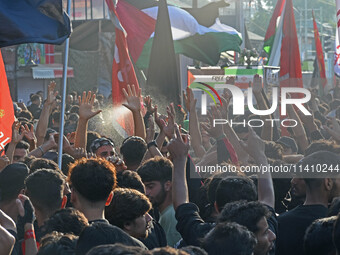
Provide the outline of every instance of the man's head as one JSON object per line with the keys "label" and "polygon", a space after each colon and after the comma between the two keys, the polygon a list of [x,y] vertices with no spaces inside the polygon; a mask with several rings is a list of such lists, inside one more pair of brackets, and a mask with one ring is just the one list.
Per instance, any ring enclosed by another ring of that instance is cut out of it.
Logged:
{"label": "man's head", "polygon": [[293,196],[299,199],[305,200],[306,194],[306,184],[304,180],[304,179],[296,177],[295,177],[291,179],[291,192],[292,196]]}
{"label": "man's head", "polygon": [[85,227],[89,225],[88,221],[84,214],[77,210],[73,208],[68,207],[68,208],[61,209],[57,211],[45,222],[44,227],[45,233],[51,233],[55,231],[66,234],[73,234],[77,236],[79,236],[81,232]]}
{"label": "man's head", "polygon": [[36,94],[35,94],[33,95],[32,95],[30,99],[31,99],[32,104],[34,104],[38,106],[42,105],[41,104],[41,100],[42,101],[40,96]]}
{"label": "man's head", "polygon": [[94,140],[91,145],[90,148],[92,153],[95,153],[97,157],[105,158],[116,155],[116,151],[115,150],[113,141],[110,139],[106,138],[102,137],[104,138],[99,138]]}
{"label": "man's head", "polygon": [[6,203],[8,203],[16,199],[20,193],[24,188],[24,181],[26,177],[27,177],[29,173],[29,169],[28,168],[25,164],[21,163],[14,163],[5,167],[0,173],[0,205]]}
{"label": "man's head", "polygon": [[148,234],[149,223],[152,218],[148,213],[152,206],[148,198],[143,194],[136,190],[123,188],[117,188],[114,192],[113,198],[110,205],[106,208],[105,213],[106,219],[108,219],[111,224],[117,226],[122,229],[130,235],[136,238],[146,238]]}
{"label": "man's head", "polygon": [[244,200],[248,201],[252,201],[256,200],[257,196],[256,188],[254,183],[251,179],[247,177],[236,176],[234,177],[227,177],[221,180],[218,185],[215,192],[216,198],[215,203],[215,207],[218,212],[221,212],[225,204],[235,201]]}
{"label": "man's head", "polygon": [[133,189],[137,190],[142,193],[145,194],[145,187],[140,176],[139,176],[137,172],[129,170],[126,170],[119,173],[117,173],[117,186],[121,188],[126,188]]}
{"label": "man's head", "polygon": [[336,222],[335,222],[334,226],[333,235],[332,237],[333,243],[336,248],[337,255],[338,254],[340,254],[340,212],[337,216]]}
{"label": "man's head", "polygon": [[312,255],[324,255],[333,254],[330,252],[335,251],[335,247],[332,241],[332,235],[334,227],[334,224],[337,218],[336,216],[315,220],[308,228],[305,233],[304,240],[304,248],[305,254]]}
{"label": "man's head", "polygon": [[340,147],[338,144],[333,141],[328,140],[324,139],[319,139],[321,140],[314,141],[307,147],[304,154],[306,157],[312,154],[313,153],[320,151],[327,151],[332,152],[338,154],[340,154]]}
{"label": "man's head", "polygon": [[48,159],[42,158],[36,158],[31,161],[30,166],[31,173],[35,172],[36,170],[43,169],[49,169],[57,171],[61,172],[60,171],[59,166],[53,161]]}
{"label": "man's head", "polygon": [[303,169],[303,177],[306,184],[306,195],[307,197],[312,195],[318,193],[318,196],[322,195],[326,201],[325,200],[325,204],[330,203],[334,197],[340,196],[340,181],[339,174],[335,169],[339,168],[340,156],[332,152],[326,151],[318,151],[303,158],[297,165],[297,169]]}
{"label": "man's head", "polygon": [[137,247],[129,246],[118,243],[114,244],[100,245],[91,249],[86,255],[113,255],[111,254],[120,255],[140,255],[144,254],[146,255],[150,253],[143,253],[146,251],[139,247]]}
{"label": "man's head", "polygon": [[283,136],[277,140],[276,143],[281,144],[283,148],[283,150],[282,154],[285,155],[289,155],[296,154],[298,150],[297,144],[296,143],[294,139],[290,137],[286,136]]}
{"label": "man's head", "polygon": [[22,140],[18,142],[15,148],[13,156],[13,163],[20,162],[24,160],[24,157],[28,155],[29,151],[29,144],[26,142]]}
{"label": "man's head", "polygon": [[145,186],[147,196],[150,200],[153,206],[157,207],[163,204],[168,196],[171,196],[172,188],[172,171],[173,165],[171,161],[167,159],[160,157],[155,157],[145,162],[139,167],[137,171],[139,175],[140,175]]}
{"label": "man's head", "polygon": [[235,222],[243,226],[247,227],[250,231],[254,233],[257,240],[257,244],[254,250],[254,255],[267,255],[272,248],[273,247],[273,243],[276,238],[275,234],[270,230],[268,226],[267,219],[270,215],[269,211],[264,205],[257,201],[248,202],[244,201],[236,201],[225,205],[218,219],[218,222]]}
{"label": "man's head", "polygon": [[202,244],[203,249],[207,251],[209,255],[218,255],[222,254],[229,255],[234,255],[238,254],[247,255],[252,255],[256,244],[256,239],[253,233],[250,232],[247,228],[236,223],[225,222],[217,224],[204,238]]}
{"label": "man's head", "polygon": [[137,169],[141,162],[147,149],[147,145],[145,141],[140,137],[136,136],[132,136],[130,137],[129,137],[124,140],[120,149],[120,152],[126,165],[129,170],[133,170]]}
{"label": "man's head", "polygon": [[101,158],[93,159],[87,159],[83,158],[70,165],[68,177],[68,181],[72,188],[71,201],[75,208],[81,211],[86,207],[95,207],[93,208],[102,207],[103,210],[105,205],[110,203],[112,196],[112,192],[116,185],[116,171],[114,166],[106,160]]}
{"label": "man's head", "polygon": [[67,234],[56,232],[54,232],[45,236],[44,236],[40,242],[40,246],[37,255],[72,255],[74,254],[77,240],[76,236],[72,234]]}
{"label": "man's head", "polygon": [[74,100],[73,95],[69,94],[68,96],[67,94],[66,102],[68,105],[72,105],[74,102]]}
{"label": "man's head", "polygon": [[106,223],[100,222],[95,222],[85,228],[81,233],[78,240],[76,247],[76,255],[84,255],[90,250],[94,247],[101,245],[108,244],[112,244],[119,243],[130,246],[140,246],[136,239],[134,239],[118,227]]}
{"label": "man's head", "polygon": [[62,176],[59,172],[53,170],[45,169],[40,169],[33,173],[28,176],[25,181],[26,190],[25,191],[26,194],[30,199],[35,209],[43,213],[47,216],[52,215],[56,211],[66,205],[66,196],[63,195],[64,186],[65,182]]}

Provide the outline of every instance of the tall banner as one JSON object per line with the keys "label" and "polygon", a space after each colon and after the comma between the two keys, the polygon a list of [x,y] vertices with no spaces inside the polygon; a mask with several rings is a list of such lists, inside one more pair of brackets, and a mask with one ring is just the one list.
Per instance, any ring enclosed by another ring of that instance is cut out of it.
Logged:
{"label": "tall banner", "polygon": [[327,82],[327,80],[325,70],[324,54],[323,53],[321,41],[319,36],[319,32],[317,26],[316,19],[315,21],[314,11],[312,12],[313,16],[313,22],[314,34],[315,42],[316,54],[318,66],[320,81],[323,88],[326,86]]}
{"label": "tall banner", "polygon": [[340,35],[340,0],[336,0],[336,4],[337,16],[337,39],[340,39],[338,38]]}
{"label": "tall banner", "polygon": [[6,75],[4,63],[2,58],[1,51],[0,52],[0,155],[2,154],[1,151],[4,149],[5,145],[11,141],[12,133],[12,125],[14,121],[14,109],[12,99],[11,97]]}

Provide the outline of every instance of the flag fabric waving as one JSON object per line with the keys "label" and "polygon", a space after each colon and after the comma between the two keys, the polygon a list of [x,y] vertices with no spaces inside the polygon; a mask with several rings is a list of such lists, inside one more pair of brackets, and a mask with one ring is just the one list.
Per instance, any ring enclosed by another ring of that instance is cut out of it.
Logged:
{"label": "flag fabric waving", "polygon": [[336,0],[336,4],[337,16],[337,33],[339,38],[340,35],[340,0]]}
{"label": "flag fabric waving", "polygon": [[112,97],[114,109],[120,109],[121,114],[116,116],[116,123],[113,124],[118,132],[124,137],[128,136],[133,134],[133,119],[130,111],[124,108],[122,104],[125,100],[122,90],[124,87],[127,91],[127,85],[134,85],[137,91],[139,90],[139,86],[138,81],[135,74],[134,68],[129,55],[128,46],[126,38],[127,34],[121,23],[118,15],[116,9],[117,4],[117,0],[106,0],[106,2],[110,12],[110,17],[115,27],[115,40],[114,57],[112,69]]}
{"label": "flag fabric waving", "polygon": [[338,77],[340,77],[340,47],[338,34],[338,30],[336,30],[335,44],[334,61],[333,65],[334,67],[334,74]]}
{"label": "flag fabric waving", "polygon": [[265,36],[264,43],[264,49],[266,53],[267,51],[268,57],[269,60],[271,54],[274,42],[276,35],[277,30],[279,21],[282,16],[286,0],[278,0],[272,16],[270,20],[268,28]]}
{"label": "flag fabric waving", "polygon": [[180,104],[180,86],[177,71],[177,66],[175,53],[168,10],[166,0],[160,0],[158,9],[159,9],[156,26],[154,39],[153,40],[149,68],[147,76],[147,92],[153,95],[167,95],[162,101],[168,101],[167,104],[172,102],[176,105]]}
{"label": "flag fabric waving", "polygon": [[321,80],[321,83],[323,88],[326,86],[327,82],[327,80],[325,70],[325,65],[324,58],[321,41],[320,39],[316,21],[315,22],[314,10],[312,13],[313,17],[313,21],[314,35],[315,41],[316,55],[318,64],[319,76]]}
{"label": "flag fabric waving", "polygon": [[[186,56],[203,62],[210,65],[216,65],[220,58],[220,53],[224,51],[235,51],[239,52],[242,41],[242,37],[240,33],[232,27],[222,24],[217,17],[213,26],[209,27],[205,27],[199,24],[195,18],[186,11],[180,8],[173,6],[168,6],[168,10],[171,24],[172,35],[174,43],[175,54],[182,54]],[[147,68],[149,63],[152,44],[154,34],[152,34],[150,38],[146,43],[140,56],[136,64],[140,68]],[[158,8],[157,6],[141,10],[154,19],[157,19]]]}
{"label": "flag fabric waving", "polygon": [[287,0],[286,2],[284,18],[283,23],[283,35],[281,51],[280,66],[280,87],[303,87],[302,76],[299,47],[298,42],[294,13],[292,0]]}
{"label": "flag fabric waving", "polygon": [[12,133],[12,125],[14,121],[14,111],[13,104],[8,85],[5,69],[4,63],[2,58],[1,51],[0,52],[0,92],[1,90],[0,97],[0,151],[4,149],[5,145],[11,141]]}
{"label": "flag fabric waving", "polygon": [[134,62],[138,62],[137,61],[143,49],[144,45],[149,39],[151,35],[155,29],[156,20],[152,18],[127,2],[123,0],[118,0],[116,11],[119,16],[119,19],[123,28],[125,29],[127,35],[126,38],[129,52]]}
{"label": "flag fabric waving", "polygon": [[69,36],[71,32],[71,24],[68,15],[63,11],[62,4],[62,0],[27,0],[23,1],[19,0],[0,0],[0,47],[2,47],[25,43],[33,43],[62,44]]}

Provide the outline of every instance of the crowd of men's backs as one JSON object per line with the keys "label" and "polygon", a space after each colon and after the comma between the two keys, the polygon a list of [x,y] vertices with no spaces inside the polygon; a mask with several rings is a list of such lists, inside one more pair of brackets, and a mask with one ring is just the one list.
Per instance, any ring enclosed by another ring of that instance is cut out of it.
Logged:
{"label": "crowd of men's backs", "polygon": [[[62,161],[61,169],[57,166],[60,110],[60,98],[55,91],[56,83],[49,84],[46,100],[39,94],[31,95],[31,104],[27,107],[21,103],[14,103],[16,119],[13,125],[11,142],[6,146],[5,155],[0,157],[0,255],[19,254],[30,255],[105,254],[158,254],[297,255],[317,255],[340,254],[340,219],[338,214],[340,207],[340,124],[340,89],[337,85],[326,97],[321,98],[312,90],[312,98],[306,107],[314,114],[310,116],[302,115],[297,107],[288,106],[288,116],[299,124],[284,131],[290,135],[278,136],[280,132],[267,121],[259,128],[249,128],[242,125],[213,125],[213,119],[231,119],[242,123],[240,116],[233,116],[229,107],[230,95],[226,90],[221,97],[223,104],[209,108],[208,120],[197,114],[194,93],[189,88],[183,95],[185,105],[183,118],[176,117],[177,110],[172,103],[165,109],[158,109],[150,96],[142,97],[141,91],[132,86],[123,91],[126,101],[123,105],[132,112],[135,134],[118,143],[110,131],[112,124],[106,116],[112,115],[111,99],[91,92],[84,92],[79,97],[75,91],[67,96]],[[269,171],[250,174],[240,171],[242,166],[268,166],[293,165],[298,169],[316,169],[321,165],[322,173],[308,175],[299,173],[273,176]],[[259,80],[255,79],[253,90],[258,109],[264,110],[270,107]],[[237,167],[237,172],[196,171],[217,165]],[[246,113],[246,120],[260,117]],[[273,116],[260,116],[265,120]]]}

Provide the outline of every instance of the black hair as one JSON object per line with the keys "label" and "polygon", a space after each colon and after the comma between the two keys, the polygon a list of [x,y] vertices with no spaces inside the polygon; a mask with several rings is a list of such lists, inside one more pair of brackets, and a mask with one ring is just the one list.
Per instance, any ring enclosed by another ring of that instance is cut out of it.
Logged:
{"label": "black hair", "polygon": [[304,250],[305,254],[312,255],[328,255],[331,251],[335,250],[335,246],[333,244],[332,239],[333,227],[337,217],[333,216],[328,218],[318,219],[313,222],[307,229],[305,233],[303,247],[304,245]]}
{"label": "black hair", "polygon": [[50,233],[54,231],[60,232],[66,234],[73,234],[77,236],[79,236],[81,232],[85,227],[89,225],[88,222],[87,218],[85,217],[83,213],[73,208],[66,208],[56,211],[44,224],[44,233]]}
{"label": "black hair", "polygon": [[95,222],[90,225],[84,228],[79,237],[76,247],[76,255],[84,255],[90,250],[94,247],[105,244],[112,244],[119,243],[124,244],[130,246],[140,246],[140,243],[131,237],[129,235],[119,228],[103,222]]}
{"label": "black hair", "polygon": [[8,202],[12,200],[17,198],[21,190],[24,189],[24,181],[27,176],[28,176],[29,172],[29,168],[25,164],[21,163],[12,163],[14,164],[7,165],[0,173],[0,202]]}
{"label": "black hair", "polygon": [[231,202],[236,201],[242,200],[251,201],[255,201],[257,197],[256,187],[254,183],[249,177],[243,177],[228,177],[221,180],[218,185],[216,191],[216,203],[220,211],[221,211],[224,205]]}
{"label": "black hair", "polygon": [[70,165],[68,179],[69,184],[83,197],[87,200],[93,202],[106,201],[108,197],[115,187],[116,185],[116,170],[113,164],[104,159],[99,158],[93,159],[87,159],[83,158]]}
{"label": "black hair", "polygon": [[209,255],[218,255],[222,254],[229,255],[252,255],[257,242],[254,234],[250,232],[247,228],[236,223],[227,222],[229,223],[220,223],[215,226],[204,238],[202,242],[202,247],[207,251]]}
{"label": "black hair", "polygon": [[41,211],[54,211],[61,208],[63,196],[64,184],[64,180],[61,174],[57,171],[52,170],[48,169],[40,169],[33,173],[28,176],[25,181],[26,190],[26,194],[32,202],[33,206],[37,209]]}
{"label": "black hair", "polygon": [[48,159],[42,158],[35,158],[37,159],[33,159],[30,164],[31,173],[35,172],[36,170],[43,169],[50,169],[52,170],[61,172],[58,165],[53,161]]}
{"label": "black hair", "polygon": [[139,165],[141,162],[147,149],[147,145],[145,141],[141,137],[135,136],[130,136],[124,140],[120,148],[120,152],[127,167],[130,168],[135,165]]}
{"label": "black hair", "polygon": [[137,173],[141,176],[143,182],[160,181],[161,183],[165,183],[167,181],[171,181],[172,179],[172,171],[173,165],[171,161],[170,160],[163,157],[155,157],[146,161],[137,169]]}
{"label": "black hair", "polygon": [[56,232],[52,232],[52,233],[45,236],[41,239],[40,244],[39,250],[37,254],[38,255],[74,255],[77,238],[77,237],[71,234],[65,234]]}
{"label": "black hair", "polygon": [[114,254],[115,255],[136,255],[149,254],[148,252],[139,247],[134,247],[128,246],[118,243],[114,244],[102,245],[100,245],[93,248],[85,255],[110,255]]}
{"label": "black hair", "polygon": [[257,201],[245,202],[247,201],[236,201],[226,204],[224,207],[218,218],[218,222],[235,222],[239,224],[248,228],[251,232],[255,233],[259,230],[257,224],[263,217],[269,218],[271,214],[269,210],[264,205]]}
{"label": "black hair", "polygon": [[117,173],[117,186],[121,188],[128,188],[137,190],[142,193],[145,194],[145,187],[140,176],[134,171],[128,170],[127,170]]}
{"label": "black hair", "polygon": [[113,198],[110,205],[105,208],[105,216],[108,221],[113,225],[117,226],[122,229],[124,229],[124,225],[133,221],[137,218],[144,215],[146,213],[152,208],[152,206],[149,200],[145,195],[138,191],[133,189],[121,188],[116,188],[114,192]]}

